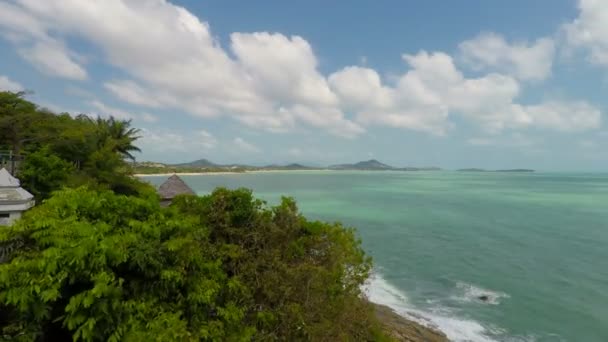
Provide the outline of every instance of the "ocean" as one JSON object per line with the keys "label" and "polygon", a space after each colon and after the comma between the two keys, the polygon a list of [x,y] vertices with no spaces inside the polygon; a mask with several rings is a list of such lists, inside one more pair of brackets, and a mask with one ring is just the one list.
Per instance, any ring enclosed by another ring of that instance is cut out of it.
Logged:
{"label": "ocean", "polygon": [[[608,342],[608,174],[560,173],[398,172],[332,171],[290,171],[282,172],[181,176],[199,194],[206,194],[218,186],[252,188],[256,196],[275,205],[282,195],[293,196],[307,217],[329,221],[340,221],[357,229],[365,249],[374,259],[375,271],[365,289],[371,300],[391,307],[404,316],[437,328],[454,341],[543,341]],[[167,177],[145,177],[158,186]],[[479,300],[478,296],[488,296],[486,301]]]}

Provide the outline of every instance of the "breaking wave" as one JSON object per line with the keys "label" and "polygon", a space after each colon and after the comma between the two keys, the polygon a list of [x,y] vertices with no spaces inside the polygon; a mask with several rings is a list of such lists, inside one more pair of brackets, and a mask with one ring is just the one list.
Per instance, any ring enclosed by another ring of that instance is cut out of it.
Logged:
{"label": "breaking wave", "polygon": [[[426,326],[443,332],[451,341],[460,342],[498,342],[493,336],[503,333],[499,329],[484,326],[480,322],[467,318],[459,317],[446,308],[438,306],[423,310],[418,309],[409,303],[407,295],[383,278],[381,274],[375,272],[363,288],[370,301],[390,307],[397,313],[404,317]],[[474,301],[478,296],[485,295],[491,298],[492,303],[499,303],[500,298],[509,298],[506,294],[482,289],[465,283],[458,283],[456,288],[463,292],[462,298],[468,298]],[[534,338],[505,338],[501,337],[501,341],[534,341]]]}

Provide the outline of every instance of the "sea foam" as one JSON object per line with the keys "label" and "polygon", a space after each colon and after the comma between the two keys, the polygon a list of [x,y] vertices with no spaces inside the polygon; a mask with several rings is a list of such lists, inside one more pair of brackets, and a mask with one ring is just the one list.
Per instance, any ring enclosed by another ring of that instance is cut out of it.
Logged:
{"label": "sea foam", "polygon": [[481,302],[487,304],[496,305],[500,304],[502,299],[511,297],[509,295],[503,292],[490,290],[471,284],[463,282],[457,282],[456,287],[458,291],[458,295],[451,297],[457,301],[470,302],[480,302],[480,297],[484,295],[487,299]]}
{"label": "sea foam", "polygon": [[441,331],[446,334],[450,341],[461,342],[496,342],[496,340],[487,335],[493,332],[476,321],[469,319],[456,317],[450,314],[448,309],[439,307],[426,310],[420,310],[409,304],[406,294],[387,281],[378,273],[374,273],[363,289],[370,301],[390,307],[397,313],[404,317],[431,328]]}

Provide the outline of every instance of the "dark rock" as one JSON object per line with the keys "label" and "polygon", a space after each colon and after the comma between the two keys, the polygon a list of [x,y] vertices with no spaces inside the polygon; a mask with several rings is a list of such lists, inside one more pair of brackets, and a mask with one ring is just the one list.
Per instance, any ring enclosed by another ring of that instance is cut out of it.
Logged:
{"label": "dark rock", "polygon": [[481,295],[477,297],[480,300],[486,302],[488,302],[490,299],[488,295]]}

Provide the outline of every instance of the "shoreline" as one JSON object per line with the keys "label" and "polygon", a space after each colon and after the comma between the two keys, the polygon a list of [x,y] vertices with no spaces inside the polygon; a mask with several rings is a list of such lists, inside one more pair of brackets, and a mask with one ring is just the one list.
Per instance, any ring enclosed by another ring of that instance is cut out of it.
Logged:
{"label": "shoreline", "polygon": [[339,171],[341,170],[321,169],[305,169],[301,170],[258,170],[236,171],[234,172],[230,171],[208,172],[174,172],[160,173],[146,174],[136,173],[132,176],[139,177],[150,177],[167,176],[178,175],[189,176],[212,175],[233,175],[244,174],[267,173],[274,173],[297,172],[322,172]]}
{"label": "shoreline", "polygon": [[[369,303],[384,332],[396,341],[413,342],[449,342],[446,333],[433,326],[429,326],[400,314],[393,308],[388,305],[365,298],[365,301]],[[175,172],[144,174],[133,174],[133,176],[142,178],[149,177],[168,177],[173,175],[192,176],[217,175],[236,175],[240,174],[281,173],[306,172],[320,172],[343,171],[343,170],[322,169],[282,170],[255,170],[233,171],[203,172]],[[348,170],[351,171],[369,171],[367,170]]]}
{"label": "shoreline", "polygon": [[438,330],[426,326],[402,316],[389,306],[369,301],[373,308],[376,316],[383,328],[386,334],[398,341],[411,342],[449,342],[446,334]]}
{"label": "shoreline", "polygon": [[392,173],[410,173],[414,172],[418,173],[425,172],[441,172],[434,170],[418,170],[414,171],[402,170],[367,170],[345,169],[287,169],[283,170],[279,169],[269,169],[267,170],[256,170],[234,171],[203,172],[177,172],[155,173],[134,173],[133,176],[138,177],[150,177],[169,176],[176,175],[191,176],[214,175],[231,175],[246,174],[269,173],[280,173],[311,172],[309,173],[318,172],[357,172]]}

